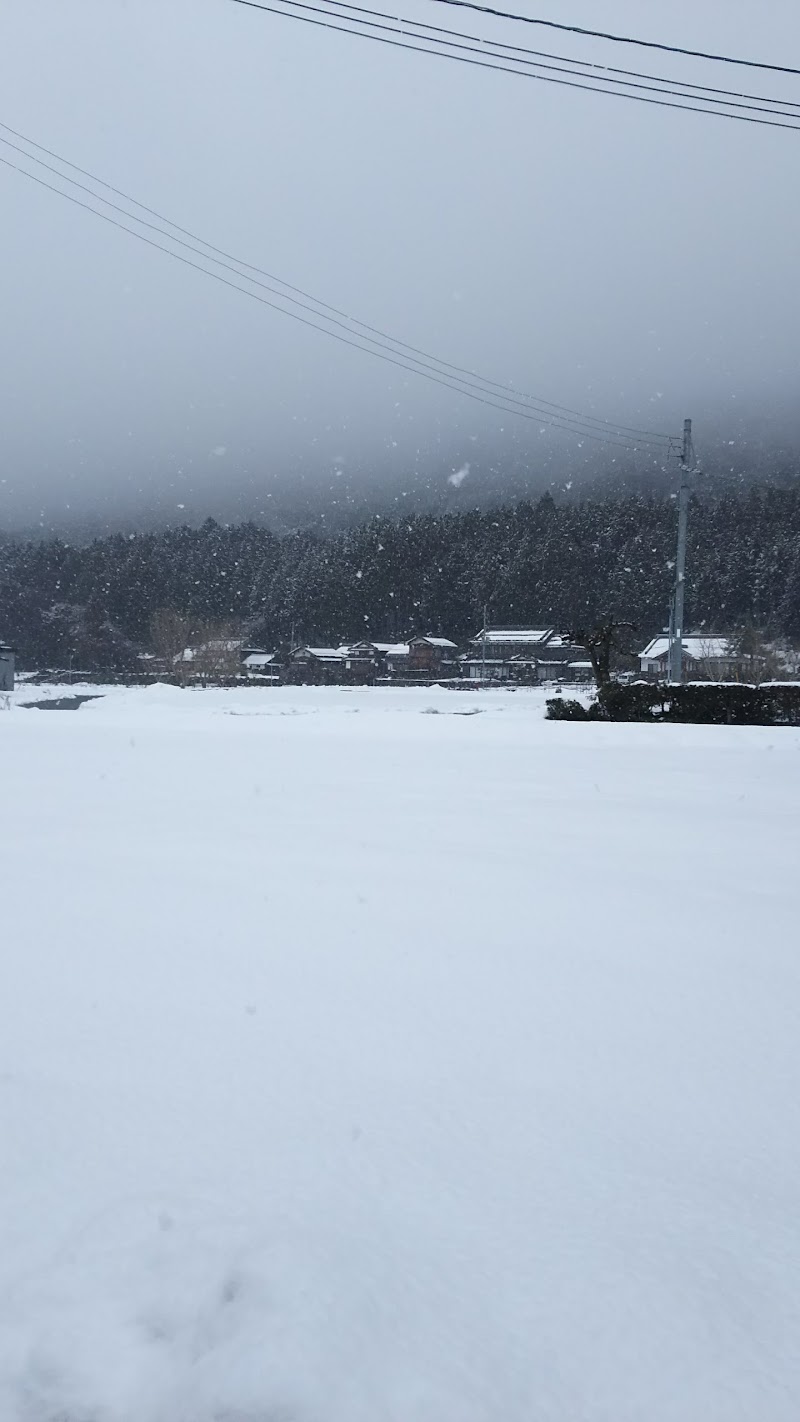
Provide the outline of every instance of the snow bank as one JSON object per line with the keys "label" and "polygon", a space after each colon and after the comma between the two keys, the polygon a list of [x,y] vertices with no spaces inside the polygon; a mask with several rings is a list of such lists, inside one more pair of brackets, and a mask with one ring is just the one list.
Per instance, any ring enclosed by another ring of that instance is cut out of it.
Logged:
{"label": "snow bank", "polygon": [[800,981],[795,941],[800,735],[792,730],[545,724],[535,694],[312,690],[214,693],[151,690],[113,693],[70,714],[15,713],[2,721],[5,990],[0,1001],[0,1418],[22,1422],[571,1422],[795,1420],[800,1406],[800,1247],[797,1018]]}

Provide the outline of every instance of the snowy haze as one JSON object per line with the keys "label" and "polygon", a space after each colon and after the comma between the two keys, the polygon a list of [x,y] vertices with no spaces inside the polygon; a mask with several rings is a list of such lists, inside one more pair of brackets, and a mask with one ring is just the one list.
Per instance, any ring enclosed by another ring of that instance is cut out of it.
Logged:
{"label": "snowy haze", "polygon": [[0,999],[0,1414],[4,1422],[638,1422],[795,1422],[800,1412],[800,1285],[797,887],[800,733],[781,729],[545,723],[542,693],[311,689],[196,691],[119,690],[73,714],[18,709],[1,716],[7,814],[0,824],[5,988]]}
{"label": "snowy haze", "polygon": [[[797,387],[798,136],[581,93],[405,53],[215,0],[79,0],[10,0],[0,19],[0,119],[226,249],[442,358],[580,409],[673,433],[686,413],[723,434],[742,408],[781,424]],[[579,465],[586,455],[576,445],[347,349],[202,277],[0,166],[3,338],[0,347],[0,527],[57,523],[88,515],[110,520],[157,509],[168,518],[224,511],[266,512],[279,484],[336,498],[336,481],[440,482],[470,463],[463,496],[477,497],[488,465],[516,460],[536,483],[563,460]],[[748,0],[674,0],[668,7],[610,0],[600,17],[590,0],[573,0],[567,19],[676,43],[794,64],[800,59],[800,15],[794,0],[755,10]],[[797,98],[790,80],[578,39],[407,0],[402,13],[517,43],[691,80]],[[563,6],[543,0],[536,13],[564,20]]]}

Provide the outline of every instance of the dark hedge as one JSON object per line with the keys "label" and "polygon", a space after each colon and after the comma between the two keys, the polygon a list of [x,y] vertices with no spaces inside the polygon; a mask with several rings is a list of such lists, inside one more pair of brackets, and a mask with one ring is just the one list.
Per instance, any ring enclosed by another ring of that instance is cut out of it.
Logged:
{"label": "dark hedge", "polygon": [[577,702],[555,698],[547,702],[548,719],[599,720],[623,722],[644,722],[651,721],[700,724],[790,726],[800,726],[800,684],[766,684],[759,687],[734,683],[691,683],[679,686],[641,683],[622,685],[614,683],[599,694],[597,701],[587,708]]}

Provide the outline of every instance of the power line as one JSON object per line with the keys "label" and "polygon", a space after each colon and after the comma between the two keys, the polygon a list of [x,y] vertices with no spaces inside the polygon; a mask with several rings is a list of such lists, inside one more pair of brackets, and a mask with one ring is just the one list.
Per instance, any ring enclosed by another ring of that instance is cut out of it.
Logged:
{"label": "power line", "polygon": [[[588,37],[711,61],[774,72],[800,76],[800,68],[740,58],[621,35],[505,11],[478,3],[474,0],[433,0],[433,2],[471,10],[492,16]],[[235,0],[235,3],[247,4],[249,0]]]}
{"label": "power line", "polygon": [[[442,373],[434,373],[408,361],[398,358],[399,352],[392,355],[370,348],[359,341],[337,333],[230,280],[116,220],[70,193],[66,192],[0,155],[0,163],[117,228],[231,289],[353,348],[426,379],[504,413],[563,430],[582,439],[591,439],[607,445],[630,449],[635,442],[610,439],[604,434],[581,431],[548,415],[515,408],[470,388],[457,376],[447,377]],[[666,440],[671,445],[670,437],[659,436],[660,441]],[[134,221],[140,221],[131,214],[126,214]],[[613,431],[615,427],[609,423],[608,429]],[[169,234],[161,233],[171,241]],[[635,443],[648,444],[646,440]],[[251,280],[240,273],[244,280]]]}
{"label": "power line", "polygon": [[[591,416],[584,416],[574,411],[575,419],[571,417],[573,412],[555,415],[549,410],[536,410],[537,401],[536,397],[523,395],[521,399],[516,391],[493,381],[487,381],[482,377],[472,378],[474,373],[459,367],[453,366],[423,352],[404,357],[420,368],[416,373],[423,374],[433,370],[438,375],[448,374],[448,370],[442,370],[441,366],[449,366],[449,370],[462,372],[449,378],[456,380],[465,387],[463,393],[474,390],[492,394],[497,391],[508,406],[512,406],[527,410],[533,409],[539,422],[544,421],[564,430],[569,430],[577,435],[591,434],[596,431],[595,427],[602,428],[604,432],[625,433],[623,429]],[[97,201],[104,203],[115,211],[183,247],[197,255],[271,293],[280,299],[288,302],[344,330],[350,334],[360,334],[351,330],[351,324],[363,325],[363,323],[352,323],[352,318],[347,317],[344,321],[325,315],[310,304],[298,300],[253,277],[248,277],[235,265],[220,261],[179,238],[173,236],[154,224],[137,217],[118,205],[93,192],[89,187],[59,172],[59,170],[28,153],[18,145],[0,137],[0,142],[48,170],[63,181],[71,183]],[[394,338],[387,336],[385,341],[379,341],[370,336],[360,338],[379,349],[366,353],[379,354],[380,350],[388,350],[395,354],[405,354],[394,347],[405,343],[394,342]],[[668,436],[652,434],[649,438],[642,438],[646,434],[629,428],[629,432],[637,435],[637,442],[651,444],[656,440],[660,441],[668,440]],[[335,336],[335,332],[318,327],[331,336]],[[288,315],[294,314],[281,307],[275,307]],[[417,348],[406,346],[407,351],[417,351]],[[516,409],[509,409],[508,413],[516,413]],[[485,386],[491,386],[494,390],[486,390]],[[419,360],[418,355],[427,357]],[[202,239],[195,239],[203,245]],[[133,231],[131,235],[140,235]],[[359,349],[368,349],[362,345]],[[561,410],[565,407],[553,407]],[[309,301],[316,301],[312,296]],[[412,369],[411,365],[404,368]],[[96,213],[99,217],[104,214]]]}
{"label": "power line", "polygon": [[[485,54],[487,45],[499,52],[497,57],[530,68],[582,78],[592,78],[596,83],[620,88],[641,90],[686,99],[695,95],[682,92],[686,86],[672,88],[669,80],[650,75],[638,75],[634,78],[616,77],[633,72],[616,69],[610,73],[605,66],[591,65],[591,69],[601,69],[603,73],[583,75],[574,66],[574,62],[564,56],[542,56],[541,52],[485,40],[481,37],[413,21],[339,0],[328,0],[319,6],[304,0],[280,0],[288,9],[305,11],[320,15],[329,15],[355,25],[416,38],[432,46],[465,51],[470,54]],[[786,114],[783,109],[800,105],[788,104],[780,108],[764,107],[771,104],[781,105],[782,101],[754,96],[734,95],[732,91],[710,89],[706,86],[691,86],[703,104],[714,104],[782,117],[794,118],[800,115]],[[757,103],[742,102],[751,96]],[[431,34],[420,34],[419,30],[430,30]],[[360,18],[373,15],[377,20]],[[616,97],[634,97],[619,93]],[[545,62],[556,58],[560,63]],[[378,20],[396,23],[376,23]],[[339,15],[339,11],[352,12]]]}
{"label": "power line", "polygon": [[[530,68],[582,78],[592,78],[596,83],[619,88],[640,90],[685,99],[696,97],[705,105],[715,104],[785,118],[800,118],[800,114],[785,113],[786,108],[800,108],[800,104],[756,96],[733,94],[735,92],[701,86],[671,87],[672,81],[651,75],[639,74],[632,78],[616,76],[635,73],[618,69],[610,71],[604,66],[593,64],[589,67],[604,71],[583,76],[568,57],[543,55],[535,50],[485,40],[481,37],[409,20],[349,3],[344,0],[325,0],[320,6],[304,0],[280,0],[288,9],[307,11],[321,15],[331,15],[331,6],[335,7],[334,16],[352,24],[419,39],[432,46],[460,50],[473,54],[485,54],[487,45],[499,52],[497,57]],[[374,16],[381,20],[395,23],[380,23],[360,16]],[[691,87],[697,95],[682,92],[687,87]],[[419,30],[431,30],[432,35],[420,34]],[[544,61],[547,59],[559,59],[559,64]],[[616,97],[636,97],[617,93]],[[752,97],[756,103],[742,102]],[[354,13],[338,15],[339,10]],[[713,113],[717,111],[709,107],[707,111]],[[537,74],[528,77],[544,77]]]}
{"label": "power line", "polygon": [[[784,108],[800,110],[800,102],[754,94],[745,91],[731,90],[652,74],[528,47],[516,45],[421,21],[415,20],[403,23],[441,35],[467,40],[480,46],[506,52],[507,57],[525,55],[594,71],[610,76],[617,75],[654,82],[660,85],[677,85],[681,90],[688,89],[696,93],[735,99],[751,100],[761,105],[772,105]],[[326,6],[384,20],[400,21],[402,17],[342,0],[325,0]]]}
{"label": "power line", "polygon": [[[481,58],[472,58],[436,46],[439,42],[427,36],[415,34],[409,26],[392,29],[395,34],[411,34],[415,38],[422,40],[424,44],[414,44],[363,28],[350,28],[342,23],[333,23],[347,19],[351,25],[365,24],[354,17],[337,15],[332,16],[332,12],[297,0],[280,0],[286,9],[252,0],[233,0],[233,2],[257,10],[337,32],[356,36],[409,51],[426,54],[531,80],[691,113],[698,113],[735,121],[800,132],[800,125],[781,121],[777,118],[757,117],[748,113],[734,113],[700,104],[680,103],[672,99],[656,98],[640,93],[622,92],[618,89],[604,88],[585,82],[587,76],[581,75],[577,78],[559,78],[551,74],[529,71]],[[321,19],[297,10],[314,11],[329,18]],[[372,24],[372,29],[391,29],[386,25]],[[775,109],[785,118],[793,117]],[[763,114],[773,110],[758,110]]]}
{"label": "power line", "polygon": [[[89,172],[0,122],[0,128],[67,166],[146,212],[208,250],[205,252],[130,212],[55,168],[11,141],[0,136],[0,142],[52,173],[62,181],[69,183],[86,193],[95,201],[103,203],[114,211],[203,258],[269,292],[280,300],[290,303],[364,341],[380,350],[388,350],[421,368],[417,373],[424,374],[428,371],[456,380],[462,385],[492,396],[499,395],[506,404],[534,411],[537,417],[551,423],[559,422],[557,427],[564,429],[574,427],[573,432],[579,435],[601,431],[605,434],[631,434],[641,443],[663,443],[669,436],[628,426],[614,425],[597,417],[521,392],[462,367],[446,362],[424,350],[400,341],[378,328],[370,326],[327,304],[296,287],[292,287],[264,270],[242,261],[231,254],[213,246],[167,218]],[[299,301],[285,292],[247,275],[240,268],[255,272],[304,297],[307,301]],[[220,261],[217,257],[226,257],[228,261]],[[360,331],[372,333],[363,336]]]}
{"label": "power line", "polygon": [[[386,341],[415,357],[420,356],[454,373],[476,379],[482,384],[502,394],[504,399],[519,399],[532,407],[543,406],[545,415],[555,410],[560,418],[573,416],[577,422],[597,426],[609,432],[634,434],[641,439],[665,440],[669,437],[659,433],[609,422],[605,420],[522,391],[517,391],[506,383],[494,381],[471,370],[443,360],[427,351],[395,338],[385,331],[361,321],[342,310],[322,301],[303,289],[286,282],[264,269],[247,262],[207,242],[197,235],[173,222],[165,216],[93,174],[0,121],[0,129],[12,134],[30,147],[35,148],[85,176],[95,183],[114,193],[195,242],[208,251],[235,263],[235,267],[227,268],[239,275],[244,275],[237,268],[255,272],[289,291],[304,297],[320,309],[319,313],[326,320],[331,319],[321,313],[331,312],[333,316],[341,317],[346,322]],[[79,184],[17,145],[0,137],[1,142],[52,172],[63,181],[70,182],[88,193],[98,201],[106,202],[108,206],[151,230],[162,231],[153,224],[147,223],[95,193],[83,184]],[[294,299],[281,292],[272,292],[288,302]],[[188,247],[207,260],[214,260],[205,253]],[[180,240],[162,232],[172,240]]]}

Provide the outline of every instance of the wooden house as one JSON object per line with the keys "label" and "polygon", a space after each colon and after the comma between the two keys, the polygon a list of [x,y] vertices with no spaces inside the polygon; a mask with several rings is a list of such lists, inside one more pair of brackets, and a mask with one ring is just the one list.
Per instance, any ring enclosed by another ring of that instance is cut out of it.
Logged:
{"label": "wooden house", "polygon": [[425,635],[409,639],[409,653],[408,660],[409,670],[412,674],[438,676],[443,674],[454,675],[458,672],[457,655],[457,645],[446,637]]}

